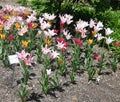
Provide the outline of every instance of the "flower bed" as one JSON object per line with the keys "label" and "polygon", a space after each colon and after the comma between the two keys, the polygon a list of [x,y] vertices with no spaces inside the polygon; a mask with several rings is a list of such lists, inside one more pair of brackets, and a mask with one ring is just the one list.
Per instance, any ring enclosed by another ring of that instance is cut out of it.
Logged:
{"label": "flower bed", "polygon": [[[59,15],[60,22],[56,20],[57,16],[53,14],[49,14],[45,13],[38,19],[36,17],[36,12],[29,8],[21,7],[17,7],[6,5],[0,12],[0,57],[3,62],[4,66],[8,66],[10,64],[8,60],[8,55],[17,55],[20,62],[18,62],[21,68],[23,76],[23,80],[20,81],[21,85],[18,91],[22,102],[25,102],[27,98],[30,93],[30,89],[28,87],[30,71],[34,68],[33,64],[39,63],[44,67],[41,67],[41,78],[38,82],[41,86],[43,94],[48,94],[52,90],[57,89],[61,89],[63,85],[62,78],[69,77],[70,83],[75,83],[77,74],[83,72],[87,73],[88,78],[88,82],[95,81],[99,81],[99,75],[101,75],[103,71],[109,68],[115,72],[117,69],[117,62],[118,62],[117,58],[113,53],[109,53],[110,52],[110,45],[115,42],[116,47],[119,47],[119,42],[114,41],[109,35],[114,31],[109,28],[105,28],[102,22],[91,19],[90,21],[84,21],[80,19],[78,21],[74,21],[74,16],[67,14]],[[98,47],[103,48],[103,47],[107,48],[108,56],[105,55],[106,51],[97,51]],[[34,59],[38,59],[35,62]]]}

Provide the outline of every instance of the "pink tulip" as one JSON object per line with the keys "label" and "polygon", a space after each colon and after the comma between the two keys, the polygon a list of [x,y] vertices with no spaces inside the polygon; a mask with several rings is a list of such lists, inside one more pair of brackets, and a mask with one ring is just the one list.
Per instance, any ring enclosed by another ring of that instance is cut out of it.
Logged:
{"label": "pink tulip", "polygon": [[31,54],[28,54],[24,60],[25,65],[30,66],[31,66],[31,64],[33,60],[33,58]]}
{"label": "pink tulip", "polygon": [[28,53],[27,53],[23,50],[19,53],[18,51],[17,54],[18,58],[21,60],[23,60],[27,57]]}

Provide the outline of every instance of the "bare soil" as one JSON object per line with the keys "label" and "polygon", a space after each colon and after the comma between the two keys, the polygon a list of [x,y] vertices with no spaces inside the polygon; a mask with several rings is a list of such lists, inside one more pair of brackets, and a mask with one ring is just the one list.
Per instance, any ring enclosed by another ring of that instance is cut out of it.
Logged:
{"label": "bare soil", "polygon": [[[42,65],[40,64],[36,64],[30,72],[30,80],[28,84],[28,86],[31,90],[31,93],[27,101],[28,102],[120,102],[120,70],[118,69],[119,70],[115,73],[113,73],[111,74],[109,70],[105,71],[105,73],[100,76],[100,80],[98,84],[98,82],[93,82],[89,84],[88,83],[88,78],[87,73],[78,73],[78,75],[76,77],[76,82],[77,83],[73,84],[68,81],[70,80],[68,76],[64,78],[61,78],[61,82],[63,87],[59,90],[55,90],[50,93],[51,94],[46,95],[42,94],[41,86],[40,85],[38,80],[40,80],[41,75],[41,71]],[[3,66],[1,63],[0,68],[0,102],[20,102],[20,99],[18,94],[17,91],[20,87],[19,79],[20,81],[22,77],[22,72],[20,67],[16,65],[14,66],[15,70],[15,78],[13,84],[12,81],[12,73],[13,73],[12,69],[8,68],[3,68]]]}
{"label": "bare soil", "polygon": [[[66,78],[61,78],[62,88],[61,90],[56,90],[47,95],[42,94],[41,89],[41,87],[38,80],[40,80],[41,76],[41,71],[42,65],[40,64],[35,64],[30,72],[30,80],[28,86],[32,91],[27,101],[28,102],[120,102],[120,66],[118,66],[118,69],[116,73],[110,72],[112,71],[106,70],[104,74],[100,75],[100,79],[99,83],[97,82],[95,82],[88,84],[88,78],[87,73],[78,73],[78,75],[76,77],[76,83],[74,84],[72,84],[68,81],[70,80],[68,76],[64,77]],[[20,86],[19,80],[21,80],[22,76],[22,71],[19,65],[16,65],[14,66],[15,70],[15,78],[13,83],[12,80],[12,76],[13,70],[10,68],[4,68],[2,62],[0,62],[0,102],[20,102],[20,100],[19,96],[17,92],[17,88],[18,90]],[[0,5],[2,5],[2,6],[6,4],[17,5],[14,1],[7,0],[3,1],[0,1]]]}

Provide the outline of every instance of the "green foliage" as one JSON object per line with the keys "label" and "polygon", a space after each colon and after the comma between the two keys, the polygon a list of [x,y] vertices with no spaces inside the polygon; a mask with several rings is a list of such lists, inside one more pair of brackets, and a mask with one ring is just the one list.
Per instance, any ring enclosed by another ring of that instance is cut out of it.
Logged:
{"label": "green foliage", "polygon": [[93,17],[94,14],[95,16],[95,9],[93,9],[93,7],[89,5],[86,1],[87,0],[64,0],[61,5],[61,13],[63,14],[67,13],[73,15],[74,15],[74,16],[76,20],[80,18],[84,20],[88,20]]}
{"label": "green foliage", "polygon": [[93,78],[96,72],[95,68],[91,67],[90,68],[89,67],[87,71],[88,73],[88,78],[89,82],[91,80],[93,80]]}
{"label": "green foliage", "polygon": [[[107,25],[104,26],[108,26],[114,28],[118,28],[120,25],[120,11],[118,11],[114,12],[116,11],[112,11],[112,9],[110,9],[104,12],[98,12],[100,13],[96,14],[96,18],[97,18],[101,21]],[[113,27],[113,25],[114,25],[114,26]]]}
{"label": "green foliage", "polygon": [[75,82],[75,74],[72,70],[69,74],[69,76],[72,84],[73,83]]}
{"label": "green foliage", "polygon": [[21,4],[23,6],[27,6],[27,0],[18,0],[17,2]]}
{"label": "green foliage", "polygon": [[58,76],[58,72],[56,71],[53,77],[50,78],[51,88],[55,89],[56,88],[61,88],[61,84],[59,79]]}
{"label": "green foliage", "polygon": [[46,70],[43,70],[42,73],[42,79],[38,82],[41,84],[42,88],[42,92],[45,94],[47,94],[49,92],[50,88],[49,84],[49,80]]}
{"label": "green foliage", "polygon": [[118,0],[111,0],[111,3],[110,3],[113,9],[116,10],[120,10],[120,1]]}
{"label": "green foliage", "polygon": [[90,18],[94,18],[95,13],[95,9],[91,8],[93,7],[86,6],[76,5],[77,6],[73,6],[73,13],[76,18],[76,19],[80,18],[84,20],[89,20]]}
{"label": "green foliage", "polygon": [[[104,12],[100,12],[100,13],[96,15],[96,18],[104,22],[105,26],[108,27],[113,28],[111,29],[115,32],[112,34],[111,33],[111,37],[116,41],[120,42],[120,11],[118,10],[116,11],[108,10]],[[113,46],[111,48],[115,54],[116,56],[117,54],[117,58],[120,59],[120,48],[119,47],[115,47],[113,43]]]}
{"label": "green foliage", "polygon": [[110,61],[111,63],[111,67],[114,73],[115,71],[116,73],[117,67],[118,60],[117,57],[112,57],[114,58]]}
{"label": "green foliage", "polygon": [[[47,1],[45,0],[32,0],[30,4],[28,5],[30,6],[35,10],[36,10],[38,14],[39,14],[44,11],[45,11],[46,7],[46,5],[45,5]],[[41,5],[42,5],[42,6],[41,7]]]}
{"label": "green foliage", "polygon": [[32,9],[36,10],[38,14],[39,15],[44,12],[55,13],[55,15],[58,11],[58,9],[59,3],[55,0],[32,0],[32,1],[28,3],[28,6],[32,7]]}
{"label": "green foliage", "polygon": [[18,90],[19,95],[21,99],[21,102],[26,102],[26,100],[29,94],[30,94],[30,90],[28,88],[27,90],[26,84],[25,84],[21,82],[21,89]]}
{"label": "green foliage", "polygon": [[92,0],[89,2],[90,4],[91,5],[95,8],[93,9],[96,9],[97,12],[102,12],[110,8],[110,0]]}
{"label": "green foliage", "polygon": [[[58,0],[60,1],[56,0],[33,0],[29,1],[25,0],[17,0],[24,5],[26,5],[25,3],[27,2],[27,6],[29,6],[36,10],[38,14],[39,15],[44,12],[53,13],[55,14],[59,12],[59,10],[61,14],[67,13],[70,14],[74,15],[76,18],[76,19],[80,18],[84,20],[90,20],[88,19],[98,16],[96,17],[100,17],[100,16],[102,12],[102,15],[106,14],[106,10],[109,10],[111,8],[115,8],[112,3],[114,3],[114,5],[118,5],[117,2],[110,1],[112,2],[109,1],[111,0]],[[105,17],[107,17],[106,15]]]}

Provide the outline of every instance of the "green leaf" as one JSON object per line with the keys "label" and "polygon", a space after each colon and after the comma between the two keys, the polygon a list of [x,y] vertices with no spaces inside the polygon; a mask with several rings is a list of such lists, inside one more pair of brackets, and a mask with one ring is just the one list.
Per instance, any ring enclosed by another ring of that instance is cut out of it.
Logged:
{"label": "green leaf", "polygon": [[0,54],[2,54],[2,47],[0,45]]}

